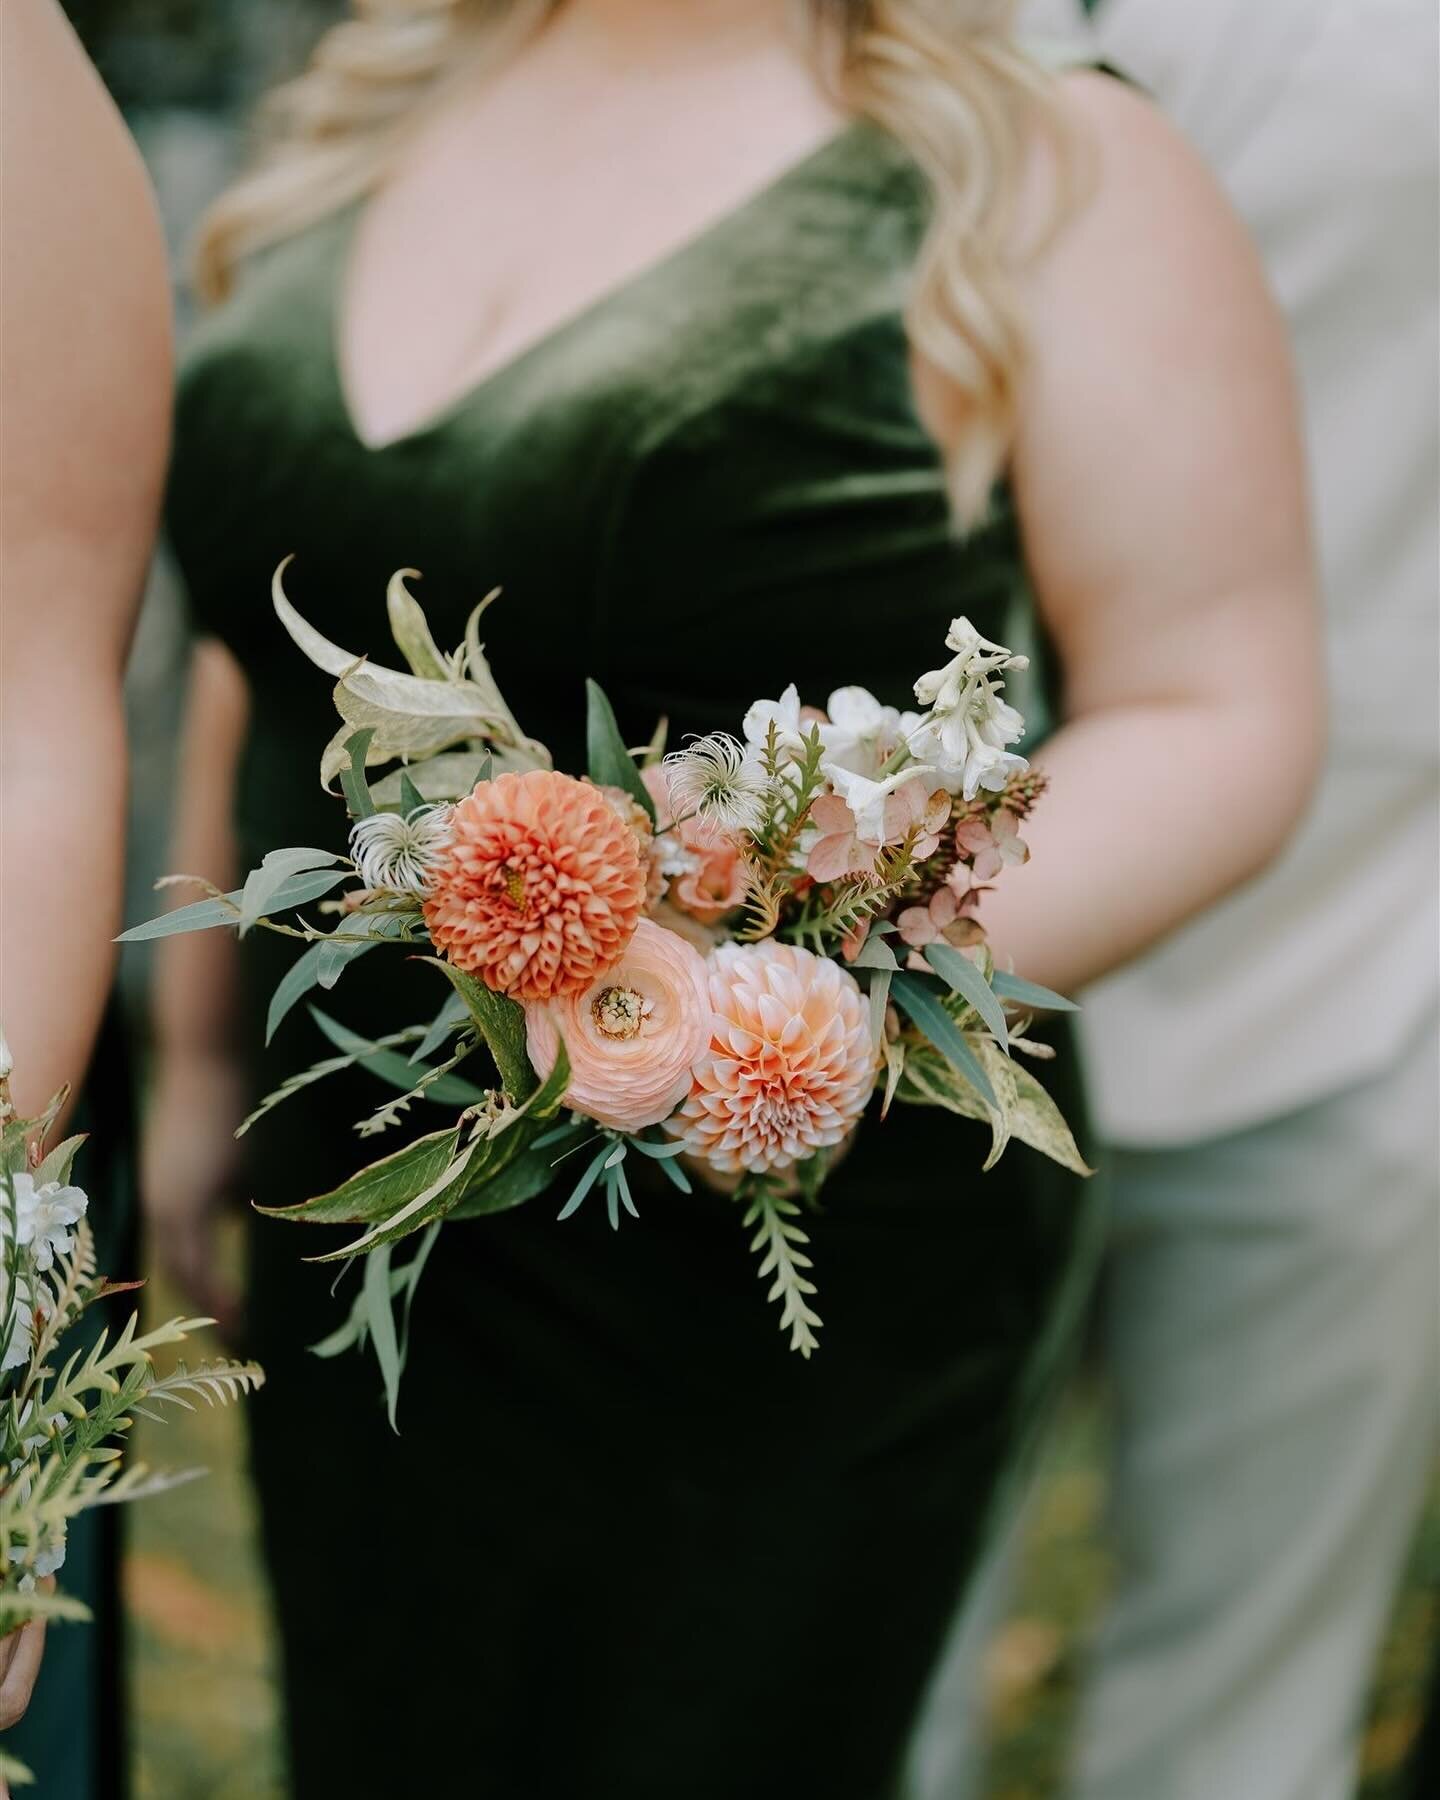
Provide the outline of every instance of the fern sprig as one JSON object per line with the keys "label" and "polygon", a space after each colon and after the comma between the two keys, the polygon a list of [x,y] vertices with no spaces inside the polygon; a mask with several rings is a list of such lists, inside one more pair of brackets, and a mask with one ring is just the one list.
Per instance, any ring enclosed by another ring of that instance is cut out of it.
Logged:
{"label": "fern sprig", "polygon": [[761,1175],[744,1178],[735,1198],[747,1207],[743,1219],[744,1228],[755,1228],[749,1248],[762,1256],[758,1271],[762,1280],[773,1276],[766,1298],[781,1305],[780,1328],[790,1332],[790,1348],[807,1358],[819,1346],[815,1332],[823,1323],[806,1298],[816,1294],[816,1285],[803,1272],[812,1268],[808,1235],[796,1221],[801,1209],[797,1202],[785,1196],[772,1176]]}

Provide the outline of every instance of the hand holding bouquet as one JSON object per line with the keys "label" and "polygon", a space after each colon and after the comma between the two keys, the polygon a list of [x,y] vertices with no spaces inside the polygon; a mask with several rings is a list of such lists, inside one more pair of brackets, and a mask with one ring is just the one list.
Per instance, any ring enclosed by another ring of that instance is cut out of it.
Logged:
{"label": "hand holding bouquet", "polygon": [[[1028,1015],[1069,1003],[994,966],[977,913],[988,883],[1028,855],[1019,831],[1044,786],[1014,749],[1024,722],[1003,696],[1004,674],[1025,662],[957,618],[945,640],[950,659],[914,684],[919,710],[901,713],[854,686],[807,707],[793,686],[748,708],[739,737],[717,732],[663,753],[663,733],[638,757],[625,747],[606,695],[588,683],[586,775],[559,772],[506,706],[478,640],[483,602],[454,654],[440,652],[402,571],[389,585],[390,625],[409,672],[377,668],[314,632],[285,597],[282,564],[272,587],[276,613],[302,651],[333,677],[341,727],[322,756],[321,782],[340,781],[352,821],[348,858],[313,848],[273,850],[234,894],[218,893],[125,934],[130,940],[218,926],[284,931],[302,947],[270,1003],[270,1031],[313,988],[330,988],[362,955],[399,944],[435,968],[451,990],[433,1018],[364,1040],[315,1007],[314,1019],[338,1054],[284,1083],[241,1128],[314,1080],[357,1063],[399,1092],[357,1125],[363,1139],[395,1127],[418,1102],[451,1110],[450,1121],[363,1168],[329,1194],[260,1210],[298,1223],[357,1226],[359,1235],[317,1260],[366,1256],[367,1276],[348,1323],[317,1349],[329,1354],[368,1336],[377,1350],[393,1404],[401,1357],[392,1306],[409,1300],[442,1221],[501,1211],[555,1188],[561,1217],[602,1201],[613,1225],[638,1212],[628,1172],[646,1158],[685,1196],[693,1170],[732,1190],[791,1346],[807,1356],[817,1347],[816,1277],[802,1220],[872,1099],[940,1106],[991,1125],[990,1167],[1012,1136],[1085,1173],[1070,1131],[1015,1052],[1046,1053],[1023,1037]],[[403,1270],[390,1267],[391,1245],[420,1232],[419,1253]],[[495,1075],[481,1086],[456,1072],[485,1058]],[[317,925],[295,914],[334,890]]]}

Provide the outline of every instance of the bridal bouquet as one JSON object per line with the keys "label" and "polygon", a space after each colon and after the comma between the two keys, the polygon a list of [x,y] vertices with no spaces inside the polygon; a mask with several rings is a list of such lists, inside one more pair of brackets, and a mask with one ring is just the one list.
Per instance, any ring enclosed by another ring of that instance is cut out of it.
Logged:
{"label": "bridal bouquet", "polygon": [[[137,1414],[157,1420],[166,1405],[192,1411],[196,1399],[217,1404],[259,1387],[264,1377],[256,1364],[221,1361],[157,1375],[151,1359],[154,1349],[180,1342],[209,1319],[175,1319],[143,1335],[133,1314],[113,1340],[106,1331],[72,1349],[74,1329],[92,1304],[141,1284],[112,1282],[97,1274],[85,1192],[72,1182],[72,1167],[83,1136],[68,1137],[46,1152],[45,1141],[68,1096],[63,1089],[38,1118],[19,1118],[10,1099],[10,1055],[0,1037],[0,1637],[35,1619],[87,1619],[81,1602],[41,1587],[64,1563],[68,1522],[91,1507],[140,1498],[202,1472],[160,1476],[123,1463],[121,1445]],[[29,1779],[19,1764],[0,1753],[0,1783]]]}
{"label": "bridal bouquet", "polygon": [[[417,1007],[427,966],[449,990],[433,1017],[363,1040],[315,1006],[312,1017],[336,1054],[288,1080],[242,1127],[312,1082],[357,1063],[397,1091],[356,1127],[367,1143],[422,1102],[451,1112],[447,1122],[360,1169],[331,1193],[261,1210],[296,1223],[357,1226],[352,1240],[316,1260],[367,1256],[367,1277],[347,1325],[317,1349],[326,1354],[370,1337],[393,1395],[401,1356],[392,1305],[408,1303],[441,1221],[494,1213],[555,1189],[561,1219],[602,1200],[612,1225],[636,1215],[632,1159],[653,1162],[684,1196],[694,1172],[731,1191],[792,1348],[810,1355],[820,1323],[804,1218],[872,1099],[933,1105],[990,1123],[989,1168],[1014,1136],[1082,1173],[1085,1167],[1058,1110],[1014,1052],[1045,1053],[1023,1037],[1027,1015],[1069,1003],[994,965],[978,915],[987,885],[1028,854],[1019,832],[1044,783],[1013,750],[1024,721],[1003,697],[1004,675],[1025,661],[955,619],[944,665],[916,680],[917,711],[900,713],[857,686],[831,693],[822,712],[790,688],[749,708],[739,737],[716,732],[664,752],[664,724],[643,752],[627,749],[603,691],[588,683],[587,770],[561,773],[506,706],[480,644],[481,602],[457,651],[442,654],[401,571],[387,590],[390,626],[408,672],[378,667],[321,637],[288,602],[280,566],[273,605],[298,648],[332,677],[341,726],[322,756],[321,782],[340,783],[352,822],[348,857],[313,848],[274,849],[233,894],[217,893],[124,934],[131,940],[218,926],[286,932],[301,950],[270,1003],[270,1032],[297,1002],[375,950],[416,956]],[[403,1270],[390,1267],[390,1246],[422,1232],[417,1256]],[[456,1072],[485,1055],[495,1074],[474,1083]],[[324,896],[319,924],[295,915]]]}

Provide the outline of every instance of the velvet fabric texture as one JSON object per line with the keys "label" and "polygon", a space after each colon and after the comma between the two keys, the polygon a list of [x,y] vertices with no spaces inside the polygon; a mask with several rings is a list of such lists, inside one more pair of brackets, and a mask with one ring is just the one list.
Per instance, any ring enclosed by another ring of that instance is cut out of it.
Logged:
{"label": "velvet fabric texture", "polygon": [[[376,1370],[358,1356],[322,1363],[303,1350],[335,1325],[354,1291],[301,1259],[334,1240],[266,1220],[252,1231],[251,1335],[272,1379],[248,1414],[283,1642],[296,1794],[474,1793],[488,1800],[763,1800],[798,1794],[870,1800],[889,1794],[915,1708],[981,1538],[987,1507],[1050,1389],[1088,1278],[1096,1212],[1089,1188],[1018,1145],[982,1177],[987,1133],[942,1112],[899,1109],[883,1127],[872,1116],[810,1225],[824,1332],[810,1362],[788,1352],[732,1202],[648,1188],[618,1234],[597,1205],[558,1225],[559,1196],[442,1232],[418,1294],[396,1440],[386,1428]],[[256,698],[237,802],[244,851],[344,841],[343,808],[318,788],[318,756],[333,727],[326,680],[289,644],[267,600],[274,565],[295,552],[286,587],[303,614],[343,646],[393,662],[383,610],[386,577],[409,565],[441,645],[458,642],[468,609],[495,584],[505,591],[484,622],[489,658],[523,727],[581,769],[585,675],[608,688],[628,741],[737,727],[747,704],[794,679],[811,702],[857,679],[901,706],[959,612],[995,636],[1025,592],[1016,523],[1003,490],[986,526],[958,540],[948,518],[940,463],[915,414],[900,310],[925,215],[921,177],[887,138],[855,124],[742,206],[591,304],[398,442],[374,451],[358,441],[337,373],[335,328],[354,215],[342,215],[266,255],[198,336],[183,381],[168,523],[201,629],[221,635],[244,664]],[[280,1204],[332,1187],[358,1160],[352,1124],[383,1097],[365,1076],[323,1082],[263,1120],[248,1139],[253,1197]],[[382,948],[320,1003],[358,1030],[389,1029],[433,1014],[444,988],[433,972]],[[258,1091],[326,1050],[301,1007],[261,1054],[266,1000],[294,947],[258,932],[245,942],[245,1040]],[[1074,1116],[1073,1068],[1066,1046],[1045,1077]]]}

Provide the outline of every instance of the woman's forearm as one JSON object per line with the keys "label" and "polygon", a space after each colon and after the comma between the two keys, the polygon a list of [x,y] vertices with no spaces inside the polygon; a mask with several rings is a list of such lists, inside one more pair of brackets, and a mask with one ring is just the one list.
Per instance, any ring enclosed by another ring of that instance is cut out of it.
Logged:
{"label": "woman's forearm", "polygon": [[1212,704],[1176,700],[1097,711],[1063,727],[1037,760],[1051,784],[1020,831],[1032,854],[1027,866],[1007,868],[981,904],[980,917],[1000,963],[1026,977],[1070,994],[1130,960],[1262,869],[1293,828],[1305,805],[1313,765],[1311,744],[1287,741],[1252,708],[1227,712]]}
{"label": "woman's forearm", "polygon": [[120,903],[126,797],[121,677],[153,542],[168,441],[171,366],[169,275],[156,213],[135,147],[57,6],[42,0],[0,6],[0,293],[3,297],[4,429],[0,439],[0,658],[4,849],[0,865],[0,1013],[15,1061],[18,1107],[33,1114],[62,1082],[81,1080],[107,996]]}
{"label": "woman's forearm", "polygon": [[[122,886],[126,792],[125,736],[118,671],[109,682],[87,683],[71,696],[60,683],[47,687],[42,708],[31,704],[38,696],[7,689],[0,758],[3,762],[4,851],[0,859],[0,980],[4,1027],[15,1063],[16,1104],[23,1114],[36,1114],[63,1083],[81,1080],[112,982]],[[68,736],[55,728],[58,717],[85,722]]]}

